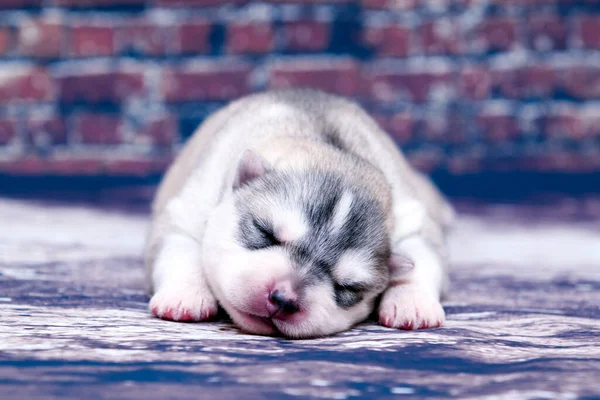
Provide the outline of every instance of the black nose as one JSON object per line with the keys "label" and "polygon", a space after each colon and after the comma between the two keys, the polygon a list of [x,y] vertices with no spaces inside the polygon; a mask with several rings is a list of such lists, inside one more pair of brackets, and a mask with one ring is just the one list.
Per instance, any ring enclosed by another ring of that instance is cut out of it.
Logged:
{"label": "black nose", "polygon": [[296,301],[286,298],[282,292],[275,290],[277,291],[272,292],[269,296],[270,301],[276,305],[281,309],[287,314],[292,314],[298,311],[298,306]]}

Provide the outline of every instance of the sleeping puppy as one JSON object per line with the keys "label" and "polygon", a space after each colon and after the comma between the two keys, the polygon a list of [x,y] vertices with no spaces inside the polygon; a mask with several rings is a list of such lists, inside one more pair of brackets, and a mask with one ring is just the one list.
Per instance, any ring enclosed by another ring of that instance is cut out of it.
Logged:
{"label": "sleeping puppy", "polygon": [[404,329],[439,327],[445,319],[440,299],[446,283],[445,262],[445,231],[454,215],[452,209],[428,180],[410,167],[393,142],[361,108],[345,99],[313,90],[285,90],[252,95],[236,101],[212,115],[200,126],[169,170],[159,188],[153,207],[153,215],[145,253],[151,312],[161,318],[176,321],[201,321],[211,319],[220,304],[239,327],[249,333],[302,338],[321,336],[343,331],[366,319],[377,305],[379,321],[385,326]]}

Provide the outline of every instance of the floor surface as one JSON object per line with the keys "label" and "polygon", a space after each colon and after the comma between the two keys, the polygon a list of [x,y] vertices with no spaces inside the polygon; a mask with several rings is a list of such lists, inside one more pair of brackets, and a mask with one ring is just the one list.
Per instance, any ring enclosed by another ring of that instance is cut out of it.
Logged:
{"label": "floor surface", "polygon": [[529,398],[548,399],[600,398],[600,201],[561,200],[540,206],[486,206],[460,203],[461,216],[451,236],[452,268],[452,290],[446,303],[447,323],[440,329],[407,332],[384,328],[371,321],[348,332],[324,339],[295,341],[243,334],[226,320],[210,323],[185,324],[156,320],[147,312],[140,255],[148,217],[142,212],[127,212],[72,205],[53,205],[36,202],[0,198],[0,399],[60,398],[221,398],[396,398],[451,397],[497,399]]}

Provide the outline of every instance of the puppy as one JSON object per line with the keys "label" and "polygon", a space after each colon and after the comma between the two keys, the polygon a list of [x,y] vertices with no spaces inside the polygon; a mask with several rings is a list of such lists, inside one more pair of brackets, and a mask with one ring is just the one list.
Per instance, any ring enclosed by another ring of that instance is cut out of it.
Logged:
{"label": "puppy", "polygon": [[157,192],[145,254],[151,313],[161,318],[176,321],[203,321],[215,316],[219,304],[240,328],[249,333],[269,335],[278,334],[293,338],[317,337],[343,331],[366,319],[377,305],[380,324],[390,327],[408,329],[439,327],[445,319],[440,299],[446,285],[445,260],[445,231],[453,217],[453,210],[428,180],[410,167],[394,143],[359,106],[342,98],[313,90],[286,90],[251,95],[236,101],[210,116],[198,129],[168,171]]}

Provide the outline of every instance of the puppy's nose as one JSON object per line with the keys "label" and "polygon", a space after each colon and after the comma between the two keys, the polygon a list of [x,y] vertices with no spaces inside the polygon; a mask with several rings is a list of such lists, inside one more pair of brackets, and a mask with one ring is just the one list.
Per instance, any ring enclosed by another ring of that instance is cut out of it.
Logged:
{"label": "puppy's nose", "polygon": [[287,296],[282,292],[278,290],[275,290],[270,293],[268,300],[268,308],[273,315],[277,314],[281,311],[286,314],[292,314],[298,311],[299,308],[296,300]]}

